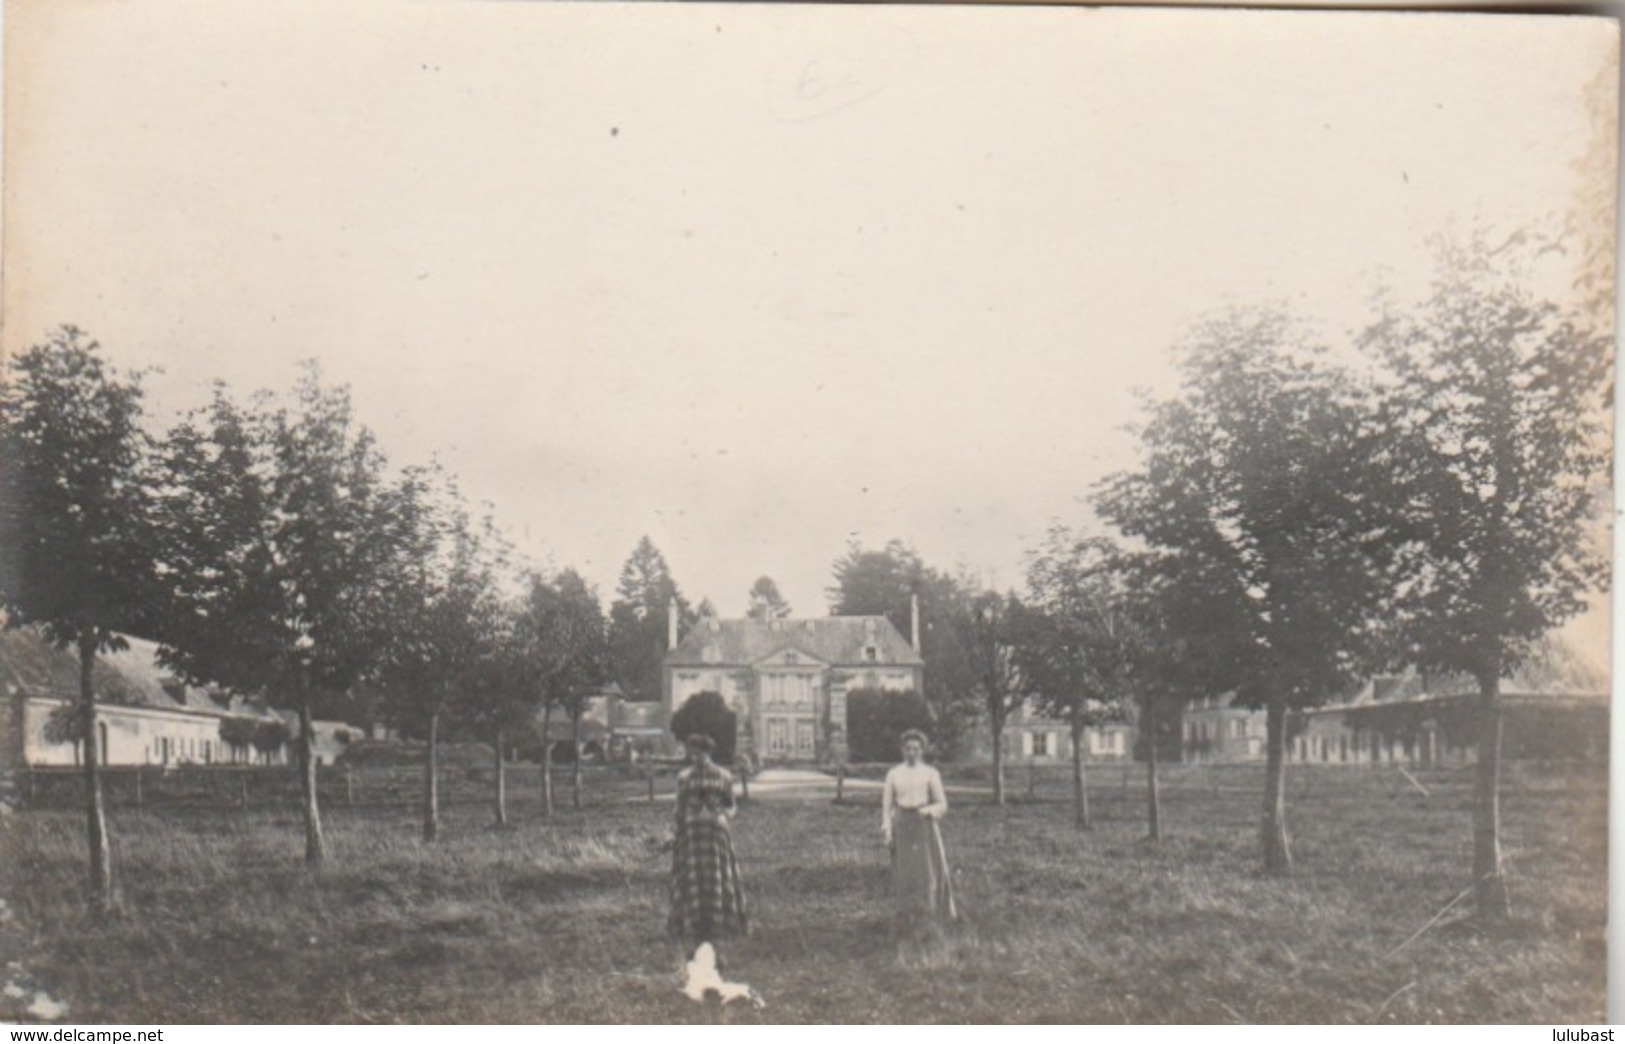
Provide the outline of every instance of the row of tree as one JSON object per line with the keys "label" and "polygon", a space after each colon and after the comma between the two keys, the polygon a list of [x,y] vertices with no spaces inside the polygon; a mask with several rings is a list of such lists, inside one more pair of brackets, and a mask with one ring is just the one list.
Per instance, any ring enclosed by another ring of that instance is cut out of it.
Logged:
{"label": "row of tree", "polygon": [[[76,651],[80,667],[79,703],[70,724],[83,751],[92,895],[105,905],[112,888],[91,672],[97,653],[122,648],[129,633],[157,639],[163,663],[188,682],[256,696],[296,715],[307,865],[318,867],[326,858],[313,758],[314,720],[324,709],[366,703],[369,714],[425,742],[423,833],[431,841],[438,833],[436,742],[449,735],[487,740],[496,755],[495,815],[505,821],[503,757],[514,738],[541,734],[544,759],[551,757],[551,719],[568,718],[578,747],[586,702],[619,673],[629,690],[657,693],[666,603],[681,600],[657,550],[645,539],[629,562],[608,621],[593,588],[573,569],[550,574],[520,568],[488,518],[477,518],[438,466],[390,469],[370,433],[354,421],[347,392],[324,386],[311,366],[287,403],[262,394],[242,403],[218,385],[210,402],[158,435],[144,428],[142,375],[117,373],[83,332],[68,327],[10,361],[0,400],[0,584],[8,626],[35,625],[47,641]],[[544,773],[545,808],[552,806],[551,771]]]}
{"label": "row of tree", "polygon": [[[1611,403],[1611,318],[1570,309],[1535,292],[1534,261],[1542,252],[1519,235],[1495,241],[1482,231],[1464,243],[1440,242],[1436,277],[1421,301],[1379,300],[1377,317],[1345,346],[1335,347],[1282,307],[1235,308],[1196,325],[1176,349],[1181,381],[1175,394],[1147,404],[1138,465],[1108,477],[1091,494],[1093,510],[1112,530],[1056,531],[1032,554],[1025,594],[968,593],[894,548],[883,555],[930,604],[950,603],[947,650],[929,626],[925,637],[934,706],[980,704],[993,739],[997,796],[1004,722],[1023,702],[1070,723],[1078,823],[1088,824],[1081,741],[1085,728],[1137,717],[1148,764],[1150,834],[1159,835],[1155,738],[1183,701],[1222,693],[1267,715],[1267,767],[1261,837],[1265,868],[1282,873],[1291,867],[1283,781],[1290,713],[1347,696],[1374,673],[1406,668],[1471,679],[1478,691],[1473,885],[1481,915],[1503,917],[1509,906],[1499,852],[1500,683],[1609,579],[1601,533],[1609,457],[1607,410]],[[838,566],[837,610],[882,604],[848,596],[850,577],[889,575],[865,554]]]}

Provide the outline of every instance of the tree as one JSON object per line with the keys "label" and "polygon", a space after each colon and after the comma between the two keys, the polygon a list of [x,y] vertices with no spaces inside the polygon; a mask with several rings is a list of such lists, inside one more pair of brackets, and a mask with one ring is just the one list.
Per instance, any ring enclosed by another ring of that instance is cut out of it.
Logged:
{"label": "tree", "polygon": [[763,575],[756,580],[748,593],[749,605],[747,616],[751,619],[762,622],[789,617],[792,608],[782,597],[771,577]]}
{"label": "tree", "polygon": [[1583,609],[1585,593],[1605,587],[1608,573],[1601,524],[1606,503],[1599,495],[1610,461],[1607,420],[1612,340],[1607,326],[1534,293],[1530,244],[1519,234],[1496,243],[1481,229],[1463,242],[1437,243],[1437,271],[1429,296],[1411,309],[1392,307],[1367,330],[1363,341],[1388,363],[1396,380],[1388,395],[1394,423],[1403,435],[1403,515],[1412,555],[1400,603],[1408,656],[1423,670],[1464,673],[1478,685],[1478,717],[1473,873],[1477,913],[1484,918],[1506,918],[1510,905],[1500,860],[1498,786],[1501,739],[1500,681],[1526,661],[1543,636]]}
{"label": "tree", "polygon": [[710,737],[714,744],[713,759],[717,764],[730,765],[734,763],[737,740],[737,716],[719,692],[703,691],[691,695],[671,717],[671,730],[679,742],[684,742],[691,736],[698,734]]}
{"label": "tree", "polygon": [[274,407],[265,395],[243,408],[218,386],[213,402],[176,425],[163,444],[160,560],[172,592],[160,630],[160,659],[193,684],[216,684],[229,691],[262,694],[270,705],[298,712],[297,741],[307,866],[317,870],[325,860],[313,751],[315,709],[326,694],[346,693],[375,666],[391,625],[387,583],[409,529],[410,492],[385,480],[384,461],[371,434],[354,422],[347,390],[325,388],[313,363],[296,384],[293,407]]}
{"label": "tree", "polygon": [[966,738],[982,711],[975,678],[960,642],[960,631],[970,598],[965,586],[953,577],[926,565],[917,553],[900,540],[892,540],[879,550],[865,549],[854,542],[832,568],[834,583],[826,592],[832,615],[884,615],[906,638],[913,639],[913,612],[916,598],[919,606],[919,653],[925,662],[923,693],[932,713],[935,738],[949,756],[962,752]]}
{"label": "tree", "polygon": [[668,618],[671,604],[675,602],[678,609],[678,633],[683,633],[694,621],[695,615],[673,579],[664,557],[648,537],[644,535],[624,565],[617,586],[617,597],[610,608],[609,639],[614,677],[630,701],[657,701],[662,697],[664,656],[668,648]]}
{"label": "tree", "polygon": [[502,604],[497,611],[492,630],[492,643],[487,656],[476,665],[468,686],[465,713],[466,727],[490,741],[494,755],[493,778],[493,806],[495,822],[500,827],[508,823],[506,800],[506,755],[511,737],[532,733],[540,699],[540,690],[525,659],[521,628],[522,608],[514,604]]}
{"label": "tree", "polygon": [[1026,609],[1015,596],[984,592],[972,600],[959,624],[964,650],[975,679],[975,690],[986,713],[993,749],[993,796],[995,804],[1004,805],[1004,731],[1010,715],[1022,706],[1028,695],[1027,681],[1021,674],[1016,654]]}
{"label": "tree", "polygon": [[[595,592],[574,570],[567,569],[552,581],[534,574],[520,622],[519,634],[527,683],[532,686],[542,713],[544,811],[553,814],[551,718],[555,710],[561,710],[569,717],[579,765],[579,720],[588,699],[603,686],[608,663],[604,620]],[[579,808],[579,767],[575,779],[576,802]]]}
{"label": "tree", "polygon": [[1383,608],[1393,588],[1390,476],[1394,454],[1372,412],[1366,389],[1328,359],[1327,352],[1291,318],[1273,309],[1237,309],[1197,325],[1179,352],[1183,381],[1178,395],[1153,407],[1142,433],[1142,464],[1107,479],[1095,499],[1100,515],[1147,546],[1146,566],[1166,587],[1170,629],[1186,644],[1205,692],[1235,691],[1237,705],[1266,709],[1267,765],[1262,841],[1265,868],[1283,874],[1292,866],[1285,819],[1284,771],[1287,713],[1343,694],[1382,662]]}
{"label": "tree", "polygon": [[[1138,694],[1133,682],[1152,656],[1130,602],[1131,589],[1121,550],[1105,539],[1079,537],[1062,528],[1052,529],[1043,550],[1030,559],[1027,578],[1031,605],[1023,608],[1014,622],[1017,667],[1031,689],[1033,703],[1043,712],[1068,722],[1072,742],[1075,825],[1082,830],[1090,826],[1084,763],[1086,730],[1129,719]],[[1159,816],[1154,811],[1150,820],[1153,837],[1158,833]],[[1155,810],[1155,759],[1149,784]]]}
{"label": "tree", "polygon": [[70,325],[11,360],[0,394],[0,592],[8,628],[34,624],[55,647],[76,650],[79,666],[77,725],[83,764],[91,902],[99,911],[112,904],[112,876],[100,767],[105,755],[98,742],[93,668],[97,654],[127,647],[121,633],[142,628],[152,593],[151,499],[143,478],[150,446],[140,427],[142,391],[139,375],[121,375],[104,364],[98,344]]}
{"label": "tree", "polygon": [[495,582],[501,559],[499,541],[489,520],[477,529],[452,489],[445,492],[445,503],[437,503],[426,472],[412,471],[403,482],[396,507],[400,523],[388,598],[393,625],[379,665],[391,717],[404,732],[422,737],[425,742],[423,820],[423,841],[433,843],[438,837],[438,743],[447,710],[458,709],[489,664],[500,653],[501,605]]}
{"label": "tree", "polygon": [[574,569],[566,569],[556,580],[562,611],[570,622],[571,632],[576,638],[566,675],[572,681],[569,687],[560,689],[559,702],[571,723],[572,763],[572,806],[578,810],[582,808],[582,757],[581,726],[583,717],[593,697],[603,691],[608,671],[608,651],[606,625],[596,592]]}

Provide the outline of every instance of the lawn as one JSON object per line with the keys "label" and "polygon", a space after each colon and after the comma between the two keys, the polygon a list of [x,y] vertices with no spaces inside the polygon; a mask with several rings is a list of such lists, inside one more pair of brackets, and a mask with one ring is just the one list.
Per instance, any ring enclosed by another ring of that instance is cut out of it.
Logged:
{"label": "lawn", "polygon": [[1262,877],[1255,848],[1262,770],[1176,767],[1167,774],[1164,841],[1144,842],[1142,780],[1110,770],[1094,776],[1094,830],[1074,830],[1063,778],[1012,777],[1013,804],[1002,810],[975,796],[960,797],[943,825],[965,920],[938,936],[898,937],[889,924],[885,862],[871,793],[848,804],[752,800],[737,819],[735,836],[753,909],[754,934],[722,948],[729,976],[758,988],[767,1007],[716,1010],[680,996],[677,948],[663,937],[667,854],[660,849],[671,805],[638,801],[636,780],[589,787],[589,807],[541,819],[531,783],[516,779],[513,826],[495,830],[476,782],[449,780],[441,843],[423,846],[407,800],[329,804],[330,868],[315,878],[302,872],[300,823],[292,806],[233,808],[231,801],[116,803],[111,818],[121,911],[103,926],[88,924],[80,906],[84,820],[68,809],[28,809],[0,818],[0,892],[12,915],[1,954],[66,1005],[72,1022],[1073,1022],[1596,1023],[1604,1020],[1605,766],[1586,766],[1517,766],[1505,783],[1505,841],[1516,914],[1511,926],[1486,933],[1450,914],[1406,947],[1400,946],[1464,888],[1470,859],[1469,776],[1463,771],[1423,775],[1426,796],[1389,769],[1293,768],[1289,814],[1298,866],[1290,880]]}

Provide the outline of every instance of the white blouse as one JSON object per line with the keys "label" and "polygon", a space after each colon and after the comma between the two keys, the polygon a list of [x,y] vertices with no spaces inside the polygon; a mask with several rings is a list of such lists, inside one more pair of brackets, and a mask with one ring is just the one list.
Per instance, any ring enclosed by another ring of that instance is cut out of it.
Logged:
{"label": "white blouse", "polygon": [[939,818],[947,811],[948,805],[940,774],[936,768],[925,764],[910,766],[905,763],[888,770],[885,780],[882,805],[883,829],[889,834],[895,809],[917,810],[930,817]]}

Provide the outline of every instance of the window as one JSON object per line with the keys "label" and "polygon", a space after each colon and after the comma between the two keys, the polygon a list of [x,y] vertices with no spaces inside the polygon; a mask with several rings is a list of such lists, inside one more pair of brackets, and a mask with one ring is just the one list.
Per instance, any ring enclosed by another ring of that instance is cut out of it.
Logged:
{"label": "window", "polygon": [[1246,720],[1236,719],[1231,722],[1232,728],[1232,737],[1238,739],[1245,738],[1246,732]]}
{"label": "window", "polygon": [[767,739],[768,750],[770,754],[786,754],[789,750],[789,722],[786,718],[775,716],[766,719]]}
{"label": "window", "polygon": [[1032,735],[1032,755],[1036,757],[1045,757],[1049,755],[1048,744],[1048,733],[1039,732]]}
{"label": "window", "polygon": [[872,645],[866,645],[863,650],[864,660],[867,662],[878,662],[878,650],[876,646]]}

